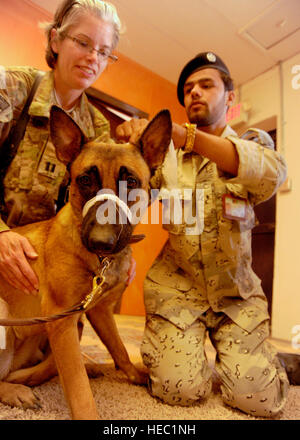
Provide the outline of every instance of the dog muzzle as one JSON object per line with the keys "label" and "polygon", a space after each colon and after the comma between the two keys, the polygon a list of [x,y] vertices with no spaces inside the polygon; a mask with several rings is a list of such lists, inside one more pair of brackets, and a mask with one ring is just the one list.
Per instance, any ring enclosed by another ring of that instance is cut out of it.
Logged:
{"label": "dog muzzle", "polygon": [[[121,200],[120,198],[113,194],[107,193],[105,194],[101,194],[97,195],[93,198],[87,201],[83,208],[82,213],[83,218],[87,215],[88,211],[97,203],[102,201],[106,201],[110,200],[115,203],[118,208],[122,210],[130,224],[132,224],[133,217],[132,213],[126,203]],[[145,238],[145,234],[134,234],[136,235],[132,235],[129,241],[129,244],[137,243]]]}
{"label": "dog muzzle", "polygon": [[127,204],[114,194],[107,193],[105,194],[100,194],[87,201],[83,208],[82,213],[83,219],[87,214],[88,212],[96,203],[109,200],[113,202],[118,208],[122,210],[130,224],[132,223],[132,214]]}

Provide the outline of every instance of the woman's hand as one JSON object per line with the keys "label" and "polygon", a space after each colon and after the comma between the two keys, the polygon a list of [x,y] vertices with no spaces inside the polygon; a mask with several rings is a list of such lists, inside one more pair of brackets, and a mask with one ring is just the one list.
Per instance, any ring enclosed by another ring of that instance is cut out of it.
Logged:
{"label": "woman's hand", "polygon": [[27,258],[32,259],[36,259],[38,255],[30,243],[27,238],[10,230],[8,231],[4,231],[0,233],[0,273],[5,280],[14,287],[29,294],[35,294],[39,288],[38,278],[28,262]]}

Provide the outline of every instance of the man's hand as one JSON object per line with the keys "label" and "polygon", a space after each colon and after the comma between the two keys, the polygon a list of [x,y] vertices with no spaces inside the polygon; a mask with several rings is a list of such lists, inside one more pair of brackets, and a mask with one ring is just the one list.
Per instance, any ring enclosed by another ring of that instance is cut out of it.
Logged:
{"label": "man's hand", "polygon": [[38,291],[39,285],[38,279],[27,260],[27,258],[36,259],[38,256],[34,249],[26,237],[24,237],[17,233],[9,230],[10,231],[4,231],[0,233],[0,273],[5,280],[14,287],[29,294],[34,294]]}
{"label": "man's hand", "polygon": [[139,138],[147,125],[148,125],[149,121],[146,119],[139,119],[133,118],[132,120],[126,121],[118,126],[116,129],[116,136],[118,140],[128,142],[135,144],[136,144]]}

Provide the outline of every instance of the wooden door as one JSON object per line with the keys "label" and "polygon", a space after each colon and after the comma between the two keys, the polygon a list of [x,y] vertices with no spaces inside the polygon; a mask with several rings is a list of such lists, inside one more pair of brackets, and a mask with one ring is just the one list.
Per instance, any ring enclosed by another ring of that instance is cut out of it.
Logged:
{"label": "wooden door", "polygon": [[148,119],[148,114],[124,102],[119,100],[96,89],[92,87],[87,89],[86,93],[90,102],[98,109],[99,109],[106,118],[110,123],[111,133],[111,137],[115,139],[115,130],[118,125],[128,119],[135,117]]}

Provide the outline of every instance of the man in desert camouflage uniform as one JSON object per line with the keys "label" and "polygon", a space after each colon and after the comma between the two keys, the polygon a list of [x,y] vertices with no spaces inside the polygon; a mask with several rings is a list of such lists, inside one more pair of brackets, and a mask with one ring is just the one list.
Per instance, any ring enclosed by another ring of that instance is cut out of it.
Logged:
{"label": "man in desert camouflage uniform", "polygon": [[[204,349],[205,336],[207,331],[217,353],[216,370],[220,377],[223,398],[226,403],[252,415],[268,417],[277,414],[284,406],[289,385],[285,370],[279,362],[275,351],[266,340],[269,335],[269,318],[266,298],[262,290],[260,281],[253,271],[251,265],[251,230],[255,224],[254,205],[270,198],[286,178],[286,166],[282,157],[272,149],[272,141],[268,134],[259,130],[251,130],[241,139],[226,123],[226,107],[233,101],[232,83],[227,67],[217,55],[209,52],[199,54],[185,66],[180,76],[177,89],[180,103],[185,106],[190,122],[197,123],[197,129],[191,125],[184,127],[173,124],[173,139],[176,150],[169,150],[168,159],[152,179],[152,187],[163,190],[170,189],[170,182],[180,190],[189,189],[203,191],[204,217],[203,231],[192,235],[188,230],[188,224],[168,224],[164,226],[169,232],[168,240],[147,275],[144,286],[145,304],[147,314],[145,332],[141,349],[144,362],[150,371],[150,393],[169,404],[188,405],[208,395],[211,389],[211,373]],[[234,167],[225,163],[228,150],[232,156]],[[230,204],[240,206],[240,212],[231,211]],[[187,149],[186,131],[190,145]],[[216,105],[210,113],[213,100]]]}
{"label": "man in desert camouflage uniform", "polygon": [[[39,85],[29,109],[30,119],[27,125],[25,135],[18,148],[17,153],[6,174],[4,181],[4,192],[5,206],[0,219],[0,232],[15,226],[47,219],[55,215],[56,209],[55,205],[60,187],[67,179],[67,171],[65,165],[57,159],[54,146],[49,138],[49,117],[51,105],[59,105],[54,95],[53,71],[45,73]],[[30,67],[17,67],[13,68],[0,68],[0,149],[14,121],[16,121],[24,105],[38,70]],[[101,141],[107,141],[110,137],[110,130],[109,123],[99,111],[89,103],[87,97],[83,94],[79,104],[73,110],[68,112],[84,133],[86,140],[91,140],[97,138]]]}

